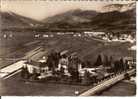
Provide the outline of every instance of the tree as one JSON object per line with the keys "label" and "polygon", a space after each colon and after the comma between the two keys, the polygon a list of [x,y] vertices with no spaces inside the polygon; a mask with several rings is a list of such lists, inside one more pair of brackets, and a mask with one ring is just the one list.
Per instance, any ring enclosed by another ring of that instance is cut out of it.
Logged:
{"label": "tree", "polygon": [[84,78],[82,82],[84,83],[82,84],[89,84],[90,82],[90,73],[86,70],[84,74]]}
{"label": "tree", "polygon": [[118,61],[115,61],[114,64],[114,68],[113,70],[116,74],[118,70]]}
{"label": "tree", "polygon": [[25,79],[28,79],[29,77],[29,73],[27,67],[28,66],[25,66],[21,68],[21,77]]}
{"label": "tree", "polygon": [[102,60],[101,55],[98,55],[97,59],[94,65],[97,66],[99,66],[103,64]]}
{"label": "tree", "polygon": [[53,70],[58,67],[60,56],[60,54],[54,51],[49,55],[48,54],[47,64],[50,69]]}
{"label": "tree", "polygon": [[125,60],[125,70],[129,69],[128,60]]}
{"label": "tree", "polygon": [[43,62],[42,64],[41,62],[39,66],[42,67],[46,67],[46,62]]}
{"label": "tree", "polygon": [[103,65],[105,66],[109,66],[109,62],[108,57],[107,55],[104,55],[104,60]]}
{"label": "tree", "polygon": [[120,62],[119,66],[120,64],[120,68],[122,72],[124,69],[124,65],[123,58],[121,58],[119,64]]}
{"label": "tree", "polygon": [[79,81],[79,74],[78,70],[75,69],[71,67],[67,69],[69,70],[68,71],[71,75],[71,77],[73,81]]}
{"label": "tree", "polygon": [[53,66],[52,62],[53,60],[51,56],[51,55],[48,55],[47,64],[50,70],[51,70]]}
{"label": "tree", "polygon": [[112,66],[113,62],[113,58],[114,57],[110,56],[108,64],[110,66]]}
{"label": "tree", "polygon": [[91,66],[91,62],[87,60],[85,64],[86,64],[86,67],[90,68]]}
{"label": "tree", "polygon": [[65,70],[61,65],[60,71],[61,75],[64,75],[64,70]]}
{"label": "tree", "polygon": [[83,60],[82,62],[81,65],[82,63],[82,68],[85,68],[87,66],[85,62]]}
{"label": "tree", "polygon": [[108,71],[113,72],[114,70],[114,64],[113,57],[111,55],[108,62],[108,66],[110,67],[110,70]]}

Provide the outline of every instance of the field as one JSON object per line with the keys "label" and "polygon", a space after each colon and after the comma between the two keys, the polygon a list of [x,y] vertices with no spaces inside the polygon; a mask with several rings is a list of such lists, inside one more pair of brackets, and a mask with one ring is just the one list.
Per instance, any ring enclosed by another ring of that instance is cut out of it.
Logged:
{"label": "field", "polygon": [[[17,61],[18,59],[26,56],[31,53],[35,49],[40,47],[44,49],[44,51],[41,51],[33,57],[32,58],[40,57],[41,53],[47,56],[48,54],[54,51],[60,52],[66,50],[68,50],[70,54],[75,52],[82,61],[90,61],[92,65],[93,67],[93,65],[96,60],[98,55],[100,54],[104,55],[105,54],[108,56],[113,56],[114,59],[117,59],[121,57],[128,56],[135,57],[136,52],[128,50],[133,44],[132,44],[128,42],[123,43],[119,42],[106,42],[106,41],[95,38],[86,37],[82,37],[62,36],[56,36],[49,38],[36,38],[35,39],[33,35],[16,35],[15,37],[11,38],[1,38],[0,41],[0,68],[2,68]],[[0,95],[17,95],[21,96],[25,95],[35,96],[33,95],[38,95],[44,96],[42,95],[49,96],[73,96],[75,95],[75,91],[79,91],[79,93],[81,93],[87,90],[93,86],[68,85],[66,84],[59,84],[44,82],[46,83],[38,83],[34,82],[34,83],[29,82],[25,82],[20,78],[20,74],[17,74],[5,80],[1,80],[0,83]],[[21,88],[22,85],[22,90]]]}
{"label": "field", "polygon": [[136,83],[133,83],[121,81],[122,82],[119,82],[110,88],[106,90],[102,93],[101,92],[100,96],[132,96],[136,95]]}
{"label": "field", "polygon": [[38,42],[30,44],[32,43],[29,42],[32,42],[37,41],[31,36],[15,35],[14,37],[10,38],[6,38],[0,37],[0,68],[1,68],[10,64],[15,63],[13,62],[18,61],[15,59],[22,58],[25,54],[26,53],[31,50],[38,46]]}
{"label": "field", "polygon": [[97,39],[98,40],[91,38],[86,37],[80,38],[75,37],[77,38],[67,37],[56,37],[58,38],[53,38],[48,40],[44,40],[44,44],[46,45],[46,48],[52,48],[54,50],[60,51],[64,50],[68,50],[70,53],[75,52],[76,52],[79,58],[84,61],[84,60],[88,60],[93,64],[96,60],[98,55],[100,54],[104,55],[105,53],[107,56],[111,56],[115,59],[117,59],[121,57],[130,56],[135,58],[135,51],[131,51],[127,49],[133,45],[128,42],[124,43],[116,42],[110,42],[110,43],[108,42],[100,41]]}
{"label": "field", "polygon": [[[45,48],[43,49],[49,51],[46,54],[46,55],[51,52],[54,51],[60,52],[64,50],[68,50],[70,54],[71,53],[77,53],[78,57],[83,61],[90,61],[92,65],[96,60],[98,55],[100,54],[104,55],[111,56],[115,59],[126,56],[130,56],[135,58],[135,55],[136,53],[137,52],[128,50],[132,45],[131,43],[127,42],[122,43],[120,42],[106,42],[102,40],[96,39],[98,38],[88,37],[81,37],[63,36],[55,36],[51,38],[33,38],[35,37],[31,34],[23,33],[26,35],[20,35],[16,33],[15,33],[13,38],[1,38],[0,41],[0,68],[1,68],[12,63],[16,61],[16,59],[24,57],[26,54],[28,52],[34,49],[39,46]],[[12,60],[8,60],[4,59],[5,57],[7,58],[14,59]]]}
{"label": "field", "polygon": [[60,84],[44,82],[44,83],[31,82],[27,82],[23,81],[20,77],[20,74],[17,74],[13,76],[8,79],[4,80],[0,80],[0,95],[5,96],[16,96],[14,95],[19,96],[75,96],[75,91],[79,91],[79,93],[82,93],[92,87],[93,86],[86,86],[74,85]]}

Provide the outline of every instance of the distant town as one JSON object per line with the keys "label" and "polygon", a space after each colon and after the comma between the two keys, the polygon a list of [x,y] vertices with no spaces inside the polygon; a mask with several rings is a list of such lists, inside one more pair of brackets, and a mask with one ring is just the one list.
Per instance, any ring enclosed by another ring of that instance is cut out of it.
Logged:
{"label": "distant town", "polygon": [[[35,32],[33,33],[35,38],[47,38],[57,36],[65,36],[80,37],[96,37],[98,39],[104,40],[108,42],[114,41],[125,42],[129,42],[133,43],[136,42],[135,34],[134,32],[130,33],[118,33],[120,32],[116,33],[110,32],[111,33],[106,32],[108,33],[104,32],[95,32],[89,31],[86,31],[82,32],[43,32],[39,33]],[[4,35],[0,35],[4,38],[10,38],[14,37],[14,34],[12,33],[8,33],[7,35],[7,31],[6,33],[1,33]]]}

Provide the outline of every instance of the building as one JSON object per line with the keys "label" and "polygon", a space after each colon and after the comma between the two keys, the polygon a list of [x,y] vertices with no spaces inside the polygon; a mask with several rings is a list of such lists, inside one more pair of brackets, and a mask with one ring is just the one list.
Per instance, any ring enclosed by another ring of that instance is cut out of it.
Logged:
{"label": "building", "polygon": [[86,31],[85,30],[84,35],[93,36],[100,36],[98,37],[105,35],[105,32],[96,32]]}
{"label": "building", "polygon": [[24,64],[27,68],[28,71],[31,76],[35,75],[36,74],[40,76],[37,76],[38,79],[47,78],[45,77],[52,76],[52,72],[50,71],[49,70],[48,65],[47,67],[46,63],[42,62],[44,63],[40,62],[33,61],[29,61]]}

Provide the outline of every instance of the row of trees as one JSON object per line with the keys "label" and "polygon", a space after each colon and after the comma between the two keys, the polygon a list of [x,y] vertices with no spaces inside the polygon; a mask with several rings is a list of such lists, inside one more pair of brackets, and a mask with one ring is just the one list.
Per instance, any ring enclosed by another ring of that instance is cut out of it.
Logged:
{"label": "row of trees", "polygon": [[121,59],[114,62],[114,66],[112,71],[116,73],[119,72],[125,71],[125,70],[129,69],[128,61],[126,60],[124,63],[123,58],[121,58]]}
{"label": "row of trees", "polygon": [[58,67],[59,61],[60,57],[61,59],[60,53],[54,52],[52,52],[52,53],[48,55],[48,58],[46,63],[50,70],[53,70]]}
{"label": "row of trees", "polygon": [[[122,57],[120,60],[118,60],[114,61],[112,56],[109,57],[105,55],[104,56],[103,60],[101,56],[102,55],[98,55],[96,62],[94,64],[95,67],[99,67],[98,66],[102,65],[106,67],[106,66],[111,67],[110,73],[111,72],[112,72],[116,73],[124,71],[128,69],[129,68],[128,63],[128,61],[124,61]],[[54,52],[52,52],[52,53],[48,55],[48,58],[46,63],[42,63],[41,62],[40,67],[43,67],[48,66],[50,70],[52,70],[54,75],[59,75],[59,77],[63,79],[62,77],[64,77],[65,72],[65,68],[61,67],[62,68],[58,71],[55,71],[55,68],[57,68],[59,63],[59,60],[62,58],[67,58],[67,56],[66,55],[62,55],[61,57],[60,53]],[[77,56],[75,57],[68,57],[69,62],[68,67],[68,72],[70,73],[71,77],[72,80],[75,81],[80,81],[79,73],[78,68],[80,63],[83,67],[88,66],[86,67],[91,66],[89,67],[93,66],[90,61],[88,61],[82,62]],[[87,71],[85,71],[83,83],[89,83],[89,81],[96,82],[96,77],[94,78],[93,76],[91,79],[90,75],[92,75]],[[31,76],[27,70],[27,67],[24,67],[22,70],[21,76],[24,78],[29,78],[27,77]],[[33,77],[37,78],[36,77],[38,76],[37,72]]]}
{"label": "row of trees", "polygon": [[[111,69],[112,72],[122,71],[128,69],[128,62],[126,61],[124,62],[122,57],[120,60],[118,60],[114,61],[112,56],[108,57],[109,56],[105,55],[104,54],[103,59],[101,55],[98,55],[98,56],[94,64],[93,64],[89,61],[83,61],[78,58],[79,57],[74,57],[72,58],[68,57],[69,63],[68,65],[69,71],[73,71],[69,73],[74,74],[76,74],[72,72],[78,70],[78,64],[81,64],[83,68],[84,67],[93,67],[91,66],[97,67],[101,65],[103,65],[105,67],[112,67],[112,71]],[[62,55],[61,57],[60,53],[54,52],[53,52],[49,55],[48,56],[48,57],[46,65],[48,66],[50,70],[53,70],[58,67],[59,61],[61,58],[67,58],[67,55]]]}
{"label": "row of trees", "polygon": [[113,61],[113,57],[111,56],[110,55],[109,59],[107,55],[104,55],[103,61],[101,55],[98,55],[96,62],[95,61],[94,66],[96,66],[96,67],[101,65],[106,66],[111,66],[111,65]]}
{"label": "row of trees", "polygon": [[109,57],[109,59],[107,55],[104,55],[104,61],[102,61],[102,59],[101,55],[98,55],[96,62],[95,61],[94,66],[97,66],[95,67],[102,65],[106,67],[106,66],[111,67],[111,71],[114,72],[119,72],[129,69],[128,61],[126,59],[125,62],[123,58],[119,59],[121,60],[116,60],[114,61],[112,56]]}

